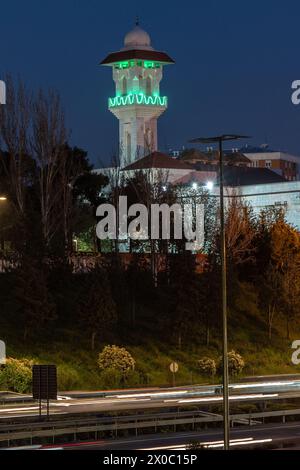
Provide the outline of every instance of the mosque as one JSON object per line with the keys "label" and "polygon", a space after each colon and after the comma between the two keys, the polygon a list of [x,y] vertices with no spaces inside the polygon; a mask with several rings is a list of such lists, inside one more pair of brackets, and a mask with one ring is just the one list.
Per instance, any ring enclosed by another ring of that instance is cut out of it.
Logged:
{"label": "mosque", "polygon": [[[149,34],[141,28],[137,20],[133,29],[125,35],[123,47],[118,51],[110,53],[102,60],[101,65],[111,67],[113,79],[115,83],[115,96],[108,98],[108,108],[119,121],[119,168],[124,174],[129,175],[137,170],[150,171],[154,174],[165,170],[169,184],[192,186],[195,191],[206,185],[213,195],[218,195],[218,162],[211,148],[204,152],[194,150],[175,157],[159,151],[157,129],[158,119],[168,108],[168,98],[160,95],[160,83],[163,77],[163,67],[174,64],[174,60],[165,52],[154,49]],[[265,207],[282,207],[285,211],[287,221],[300,230],[300,157],[269,149],[266,145],[258,148],[233,149],[225,154],[225,167],[224,172],[227,198],[237,194],[258,212]],[[99,169],[95,172],[103,172],[103,169]]]}

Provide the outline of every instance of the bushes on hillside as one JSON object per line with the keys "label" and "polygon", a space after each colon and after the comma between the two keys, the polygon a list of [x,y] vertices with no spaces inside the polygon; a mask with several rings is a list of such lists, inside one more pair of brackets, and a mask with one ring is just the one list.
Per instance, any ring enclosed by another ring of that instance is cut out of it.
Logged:
{"label": "bushes on hillside", "polygon": [[[241,373],[245,365],[245,362],[241,355],[236,352],[232,349],[228,354],[228,366],[229,374],[233,376],[237,375]],[[219,371],[221,372],[223,368],[223,360],[221,356],[219,359]]]}
{"label": "bushes on hillside", "polygon": [[126,376],[130,371],[134,369],[135,365],[135,361],[129,352],[125,348],[114,345],[109,345],[104,347],[98,358],[98,364],[99,368],[103,371],[108,369],[112,369],[120,372],[122,376]]}
{"label": "bushes on hillside", "polygon": [[6,364],[1,367],[0,372],[0,389],[5,390],[13,391],[19,393],[26,393],[30,392],[31,388],[32,378],[32,368],[33,362],[27,359],[21,359],[7,358]]}
{"label": "bushes on hillside", "polygon": [[116,388],[126,381],[127,384],[128,379],[136,379],[136,377],[132,377],[132,374],[134,374],[135,360],[131,355],[125,348],[114,345],[109,345],[104,347],[102,351],[98,357],[98,365],[101,371],[101,383],[104,388]]}
{"label": "bushes on hillside", "polygon": [[198,362],[199,369],[201,374],[207,375],[210,376],[214,376],[216,373],[217,368],[215,360],[208,357],[202,357]]}

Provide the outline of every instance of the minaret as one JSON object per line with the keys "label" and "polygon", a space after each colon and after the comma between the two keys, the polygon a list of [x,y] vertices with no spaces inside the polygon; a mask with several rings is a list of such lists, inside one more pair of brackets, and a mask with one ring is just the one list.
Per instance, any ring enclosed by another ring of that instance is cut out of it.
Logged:
{"label": "minaret", "polygon": [[110,66],[113,70],[113,77],[116,87],[116,95],[108,100],[108,109],[119,119],[119,140],[120,166],[124,167],[152,152],[157,150],[157,118],[167,109],[167,96],[160,96],[160,82],[162,78],[163,66],[175,62],[165,53],[154,50],[148,33],[141,29],[137,21],[135,27],[125,36],[124,46],[120,51],[109,54],[100,64]]}

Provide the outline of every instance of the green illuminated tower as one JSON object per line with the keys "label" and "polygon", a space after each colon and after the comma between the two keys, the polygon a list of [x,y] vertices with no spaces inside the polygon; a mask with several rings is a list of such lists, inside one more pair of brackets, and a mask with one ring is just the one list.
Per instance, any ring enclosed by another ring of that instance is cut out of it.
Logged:
{"label": "green illuminated tower", "polygon": [[108,99],[108,109],[119,119],[119,132],[120,166],[123,167],[152,152],[157,150],[157,118],[167,109],[167,96],[160,96],[160,82],[162,78],[163,66],[174,62],[166,53],[154,50],[148,33],[141,29],[137,23],[133,30],[126,34],[124,41],[124,46],[120,51],[109,54],[100,64],[110,66],[113,70],[113,77],[116,87],[116,96]]}

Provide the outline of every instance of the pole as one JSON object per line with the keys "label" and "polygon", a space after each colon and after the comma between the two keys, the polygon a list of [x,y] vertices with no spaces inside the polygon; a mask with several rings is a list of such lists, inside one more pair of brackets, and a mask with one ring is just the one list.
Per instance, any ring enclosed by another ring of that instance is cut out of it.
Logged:
{"label": "pole", "polygon": [[46,386],[47,384],[46,390],[47,388],[47,421],[49,421],[49,366],[48,366],[46,371],[47,373],[47,382]]}
{"label": "pole", "polygon": [[230,430],[229,413],[229,398],[228,387],[229,383],[228,374],[228,357],[227,334],[227,294],[226,249],[225,227],[224,214],[224,191],[223,187],[224,183],[223,176],[223,159],[222,138],[220,138],[219,143],[220,189],[220,212],[221,244],[221,259],[222,281],[222,315],[223,337],[223,415],[224,437],[224,450],[229,450],[229,434]]}
{"label": "pole", "polygon": [[43,419],[42,418],[42,409],[41,392],[41,371],[39,368],[39,420]]}

